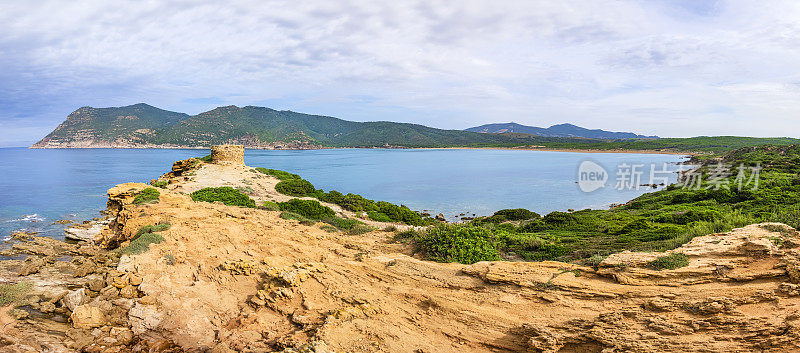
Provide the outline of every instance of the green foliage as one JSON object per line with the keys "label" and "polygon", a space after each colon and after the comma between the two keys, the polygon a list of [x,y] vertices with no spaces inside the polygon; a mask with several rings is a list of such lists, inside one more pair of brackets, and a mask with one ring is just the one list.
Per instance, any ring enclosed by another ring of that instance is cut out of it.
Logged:
{"label": "green foliage", "polygon": [[494,216],[502,216],[506,219],[511,221],[526,220],[532,219],[541,217],[536,213],[523,208],[518,208],[516,209],[506,209],[500,210],[494,213]]}
{"label": "green foliage", "polygon": [[137,204],[137,205],[141,204],[157,202],[160,195],[160,193],[157,189],[153,188],[145,188],[138,194],[136,196],[133,201],[133,204]]}
{"label": "green foliage", "polygon": [[194,201],[213,202],[219,201],[226,205],[252,208],[256,208],[255,201],[250,198],[250,197],[231,187],[217,187],[216,188],[210,187],[195,191],[190,196]]}
{"label": "green foliage", "polygon": [[168,184],[169,183],[165,180],[152,180],[150,184],[155,187],[162,188],[166,188],[166,187]]}
{"label": "green foliage", "polygon": [[290,212],[295,213],[307,218],[316,220],[327,217],[335,217],[335,212],[328,207],[322,205],[316,200],[292,199],[286,202],[280,202],[278,205],[281,211]]}
{"label": "green foliage", "polygon": [[486,228],[455,225],[441,225],[431,228],[424,232],[411,235],[427,259],[442,262],[458,262],[466,264],[470,264],[481,261],[500,260],[498,252],[492,241],[492,235]]}
{"label": "green foliage", "polygon": [[317,191],[311,183],[306,180],[302,179],[287,179],[289,180],[284,180],[276,184],[275,189],[278,192],[291,196],[296,196],[300,197],[307,196],[316,196]]}
{"label": "green foliage", "polygon": [[316,224],[316,220],[313,220],[305,217],[299,214],[292,212],[282,212],[279,216],[280,218],[290,220],[296,220],[300,222],[300,224],[307,225],[312,225]]}
{"label": "green foliage", "polygon": [[257,171],[274,177],[280,180],[284,181],[288,180],[303,179],[299,175],[290,173],[285,171],[263,168],[264,167],[259,167],[254,169],[258,170]]}
{"label": "green foliage", "polygon": [[142,227],[137,231],[136,236],[139,236],[146,233],[154,233],[166,230],[170,228],[172,224],[164,222],[166,223],[160,223],[153,225],[147,225]]}
{"label": "green foliage", "polygon": [[25,296],[28,293],[33,289],[32,283],[28,282],[21,282],[13,284],[6,283],[0,284],[0,307],[7,306],[5,305],[19,303]]}
{"label": "green foliage", "polygon": [[275,202],[271,201],[264,201],[264,202],[260,208],[265,210],[272,211],[279,211],[280,209],[279,205]]}
{"label": "green foliage", "polygon": [[199,160],[206,163],[210,163],[212,162],[212,158],[211,154],[208,154],[208,155],[198,158],[198,160]]}
{"label": "green foliage", "polygon": [[135,237],[130,241],[129,245],[123,248],[118,249],[119,255],[135,255],[140,254],[146,252],[149,248],[151,244],[157,244],[166,240],[160,235],[155,233],[144,233]]}
{"label": "green foliage", "polygon": [[659,257],[656,259],[648,263],[648,267],[657,270],[669,269],[672,270],[679,268],[684,267],[689,265],[689,261],[688,257],[684,254],[680,253],[673,253],[668,255]]}
{"label": "green foliage", "polygon": [[365,225],[361,224],[363,225],[357,225],[350,229],[345,232],[345,234],[350,235],[359,235],[367,233],[375,230],[375,228],[370,226]]}
{"label": "green foliage", "polygon": [[346,230],[350,230],[357,226],[364,225],[364,223],[354,219],[349,219],[337,217],[326,217],[321,220],[324,222],[334,226],[339,229]]}

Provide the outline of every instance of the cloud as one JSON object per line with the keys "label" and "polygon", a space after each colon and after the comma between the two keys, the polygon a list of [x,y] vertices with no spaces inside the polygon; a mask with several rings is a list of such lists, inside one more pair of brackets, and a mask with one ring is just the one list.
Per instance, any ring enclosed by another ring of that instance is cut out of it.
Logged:
{"label": "cloud", "polygon": [[115,106],[145,102],[167,109],[195,113],[221,105],[269,104],[273,108],[323,114],[354,120],[397,120],[447,128],[463,128],[488,122],[509,121],[538,125],[569,122],[593,128],[616,129],[668,136],[731,134],[771,136],[799,130],[800,34],[800,4],[790,1],[616,1],[526,2],[522,1],[454,1],[369,2],[237,1],[222,3],[209,1],[133,2],[62,1],[0,2],[0,119],[4,127],[0,141],[36,141],[57,125],[70,112],[80,106]]}

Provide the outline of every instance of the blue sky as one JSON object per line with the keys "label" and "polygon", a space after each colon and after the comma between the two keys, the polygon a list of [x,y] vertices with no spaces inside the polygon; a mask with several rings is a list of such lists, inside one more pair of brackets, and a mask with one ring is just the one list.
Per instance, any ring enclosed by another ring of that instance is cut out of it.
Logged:
{"label": "blue sky", "polygon": [[355,121],[388,120],[419,123],[440,128],[461,129],[489,122],[515,122],[539,126],[568,122],[587,127],[663,136],[730,135],[800,137],[800,1],[469,1],[232,1],[227,4],[211,1],[57,1],[5,1],[0,3],[0,146],[28,146],[56,127],[70,112],[82,106],[107,107],[144,102],[161,108],[195,114],[222,105],[257,105],[332,116]]}

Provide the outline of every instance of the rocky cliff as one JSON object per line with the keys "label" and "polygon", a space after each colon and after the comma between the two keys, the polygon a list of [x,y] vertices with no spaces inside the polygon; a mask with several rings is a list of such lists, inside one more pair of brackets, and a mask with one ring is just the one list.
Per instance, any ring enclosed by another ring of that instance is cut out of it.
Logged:
{"label": "rocky cliff", "polygon": [[[796,231],[782,224],[751,225],[728,233],[699,237],[670,253],[686,255],[689,265],[672,270],[653,270],[646,265],[664,253],[618,253],[606,259],[595,268],[557,262],[482,262],[470,265],[427,262],[414,257],[408,245],[393,242],[393,232],[378,230],[357,236],[329,232],[318,225],[305,225],[278,217],[280,212],[193,201],[185,194],[203,186],[250,185],[257,200],[274,198],[274,180],[243,165],[200,164],[189,173],[168,173],[159,180],[169,180],[156,202],[135,204],[131,200],[147,185],[125,184],[109,190],[109,211],[115,218],[96,240],[109,250],[88,244],[68,244],[44,238],[20,239],[6,255],[27,254],[28,259],[1,261],[0,279],[4,283],[32,283],[33,288],[17,299],[17,309],[2,308],[0,319],[10,327],[0,333],[0,347],[10,350],[117,352],[130,351],[301,352],[787,352],[800,350],[800,240]],[[139,255],[120,254],[145,226],[170,224],[158,233],[164,239]]]}

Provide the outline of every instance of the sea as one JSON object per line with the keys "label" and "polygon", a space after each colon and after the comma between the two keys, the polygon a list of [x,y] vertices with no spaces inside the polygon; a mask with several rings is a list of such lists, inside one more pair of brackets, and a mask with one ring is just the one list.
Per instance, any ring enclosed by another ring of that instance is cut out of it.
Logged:
{"label": "sea", "polygon": [[[638,196],[662,188],[640,185],[650,183],[653,175],[659,178],[656,184],[676,182],[678,165],[686,156],[662,154],[552,152],[546,151],[471,149],[324,149],[320,150],[246,150],[245,163],[250,166],[284,170],[301,175],[320,189],[359,194],[370,199],[387,201],[436,215],[441,213],[450,221],[460,221],[462,217],[485,216],[501,209],[525,208],[544,215],[548,212],[587,209],[606,209],[613,204],[624,203]],[[62,240],[65,226],[54,222],[60,220],[83,221],[99,217],[106,204],[106,191],[115,185],[126,182],[147,182],[169,171],[174,161],[208,154],[209,150],[187,149],[48,149],[0,148],[0,237],[8,237],[12,231],[27,230]],[[594,164],[592,171],[602,170],[606,179],[597,190],[589,192],[581,186],[581,165]]]}

